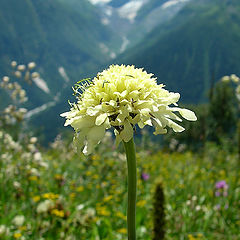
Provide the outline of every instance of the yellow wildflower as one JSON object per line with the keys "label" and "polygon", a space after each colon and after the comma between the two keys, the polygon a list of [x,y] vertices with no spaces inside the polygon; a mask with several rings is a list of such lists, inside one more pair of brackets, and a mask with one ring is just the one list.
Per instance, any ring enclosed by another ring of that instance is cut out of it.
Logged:
{"label": "yellow wildflower", "polygon": [[60,217],[64,217],[64,211],[63,210],[53,209],[51,212],[52,214],[57,216]]}
{"label": "yellow wildflower", "polygon": [[120,228],[122,229],[119,229],[116,231],[122,234],[127,234],[127,229],[125,228]]}
{"label": "yellow wildflower", "polygon": [[40,196],[35,196],[32,198],[34,202],[38,202],[40,200]]}
{"label": "yellow wildflower", "polygon": [[110,213],[105,206],[100,206],[96,208],[98,214],[104,216],[110,216]]}
{"label": "yellow wildflower", "polygon": [[136,205],[139,207],[142,207],[146,205],[146,200],[141,200],[139,201],[138,201]]}
{"label": "yellow wildflower", "polygon": [[116,212],[116,216],[124,220],[127,220],[127,218],[122,212],[118,211]]}
{"label": "yellow wildflower", "polygon": [[154,135],[167,133],[166,127],[170,127],[176,132],[181,132],[185,129],[172,120],[181,121],[181,119],[172,112],[179,112],[182,117],[193,122],[197,119],[195,115],[192,111],[175,107],[170,107],[172,104],[176,106],[181,94],[169,92],[163,88],[163,84],[157,85],[156,78],[152,78],[153,74],[149,74],[141,69],[135,68],[134,66],[112,65],[107,69],[100,73],[91,81],[88,80],[84,83],[80,82],[76,84],[74,90],[78,99],[77,103],[71,104],[71,110],[60,115],[67,118],[64,126],[71,125],[76,132],[74,142],[79,149],[84,146],[83,153],[87,155],[91,153],[96,145],[102,140],[105,134],[105,130],[113,126],[117,144],[122,141],[128,142],[132,139],[134,130],[133,127],[137,124],[141,129],[146,125],[154,126],[155,130]]}
{"label": "yellow wildflower", "polygon": [[59,198],[59,194],[55,194],[50,192],[51,193],[46,193],[42,194],[42,197],[48,199],[55,199]]}
{"label": "yellow wildflower", "polygon": [[17,232],[13,234],[13,237],[16,239],[20,238],[22,235],[20,232]]}
{"label": "yellow wildflower", "polygon": [[84,189],[84,187],[82,186],[80,186],[76,188],[77,193],[78,192],[82,192]]}
{"label": "yellow wildflower", "polygon": [[38,179],[38,177],[36,176],[30,176],[29,179],[31,181],[37,181]]}
{"label": "yellow wildflower", "polygon": [[111,200],[113,197],[114,196],[110,195],[105,197],[104,196],[103,202],[107,202]]}

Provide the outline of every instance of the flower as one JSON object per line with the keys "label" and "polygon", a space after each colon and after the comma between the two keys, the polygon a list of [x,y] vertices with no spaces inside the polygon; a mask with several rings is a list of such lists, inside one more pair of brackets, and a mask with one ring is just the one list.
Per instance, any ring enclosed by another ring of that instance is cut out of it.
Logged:
{"label": "flower", "polygon": [[147,181],[149,178],[150,177],[149,174],[143,172],[141,175],[141,179],[145,181]]}
{"label": "flower", "polygon": [[52,200],[47,199],[47,200],[44,201],[40,203],[39,204],[37,207],[36,211],[38,212],[36,213],[44,213],[46,212],[54,206],[54,204]]}
{"label": "flower", "polygon": [[28,68],[31,69],[35,68],[36,66],[35,62],[31,62],[29,63],[28,64]]}
{"label": "flower", "polygon": [[[74,142],[79,149],[84,146],[83,153],[87,155],[91,153],[96,145],[103,139],[106,129],[113,127],[116,138],[117,146],[121,141],[128,142],[133,138],[134,127],[137,124],[141,129],[146,125],[154,126],[155,130],[154,135],[167,133],[166,127],[170,127],[176,132],[181,132],[185,129],[172,120],[182,121],[180,117],[172,112],[179,112],[182,117],[193,122],[197,119],[194,113],[187,109],[183,109],[176,107],[180,97],[179,93],[169,92],[163,88],[163,84],[158,85],[155,78],[142,69],[135,68],[134,66],[116,65],[112,65],[107,69],[100,73],[91,81],[87,78],[84,84],[82,80],[73,88],[78,100],[77,103],[73,103],[69,112],[66,112],[60,115],[66,118],[65,126],[70,125],[74,128],[75,132]],[[174,107],[170,107],[173,103]]]}
{"label": "flower", "polygon": [[220,180],[222,181],[219,181],[215,184],[215,188],[218,189],[228,189],[228,185],[225,180]]}
{"label": "flower", "polygon": [[16,215],[12,221],[13,224],[17,226],[22,226],[25,220],[25,217],[22,215],[17,215],[17,217]]}

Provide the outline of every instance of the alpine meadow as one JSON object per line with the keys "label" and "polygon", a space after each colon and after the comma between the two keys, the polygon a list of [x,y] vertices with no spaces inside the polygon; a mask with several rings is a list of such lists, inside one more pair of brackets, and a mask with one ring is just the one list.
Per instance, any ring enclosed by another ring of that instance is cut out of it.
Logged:
{"label": "alpine meadow", "polygon": [[0,224],[0,239],[7,240],[240,240],[240,40],[240,0],[31,0],[0,0]]}

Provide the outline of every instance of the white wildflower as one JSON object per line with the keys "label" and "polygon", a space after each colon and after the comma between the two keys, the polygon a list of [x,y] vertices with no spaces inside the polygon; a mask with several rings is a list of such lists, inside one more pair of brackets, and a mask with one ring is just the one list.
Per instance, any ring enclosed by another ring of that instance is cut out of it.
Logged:
{"label": "white wildflower", "polygon": [[17,226],[22,226],[25,220],[25,217],[22,215],[17,215],[17,217],[16,215],[12,221],[13,224]]}
{"label": "white wildflower", "polygon": [[[178,101],[180,97],[179,93],[169,92],[163,88],[163,84],[157,85],[156,78],[152,78],[153,75],[148,73],[142,69],[138,69],[133,66],[116,65],[112,65],[107,69],[100,73],[94,78],[92,82],[89,81],[84,84],[79,83],[75,92],[80,89],[82,92],[78,98],[78,102],[72,105],[71,111],[60,115],[67,118],[65,126],[71,125],[76,132],[74,141],[78,148],[84,147],[83,154],[90,154],[98,143],[103,139],[106,129],[113,127],[116,138],[117,145],[122,141],[127,142],[131,140],[133,136],[134,128],[136,124],[142,129],[146,124],[155,127],[154,135],[167,133],[166,127],[170,127],[176,132],[181,132],[185,129],[174,121],[183,121],[173,112],[178,112],[182,117],[193,122],[197,119],[194,113],[187,109],[183,109],[176,107]],[[171,107],[172,103],[175,107]]]}
{"label": "white wildflower", "polygon": [[36,208],[37,213],[44,213],[48,211],[48,210],[54,206],[54,204],[52,200],[47,199],[47,200],[44,201],[38,204],[37,209]]}

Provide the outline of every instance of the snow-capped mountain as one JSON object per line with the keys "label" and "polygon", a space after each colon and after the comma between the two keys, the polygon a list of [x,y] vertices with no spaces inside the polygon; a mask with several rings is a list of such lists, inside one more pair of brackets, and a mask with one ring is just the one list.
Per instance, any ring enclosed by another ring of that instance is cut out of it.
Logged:
{"label": "snow-capped mountain", "polygon": [[155,27],[166,22],[176,15],[179,10],[190,0],[89,0],[89,2],[99,8],[102,17],[101,20],[103,24],[109,26],[118,35],[120,40],[114,46],[114,50],[116,54],[121,53],[126,50],[129,46],[133,46]]}

